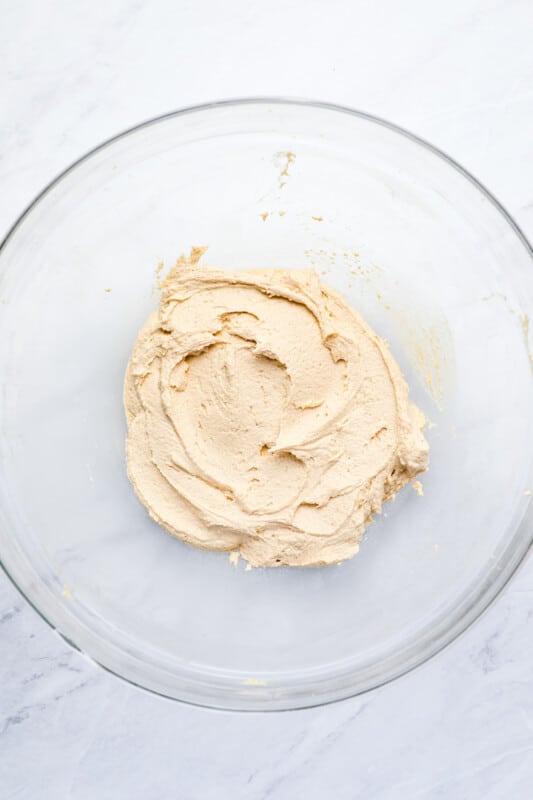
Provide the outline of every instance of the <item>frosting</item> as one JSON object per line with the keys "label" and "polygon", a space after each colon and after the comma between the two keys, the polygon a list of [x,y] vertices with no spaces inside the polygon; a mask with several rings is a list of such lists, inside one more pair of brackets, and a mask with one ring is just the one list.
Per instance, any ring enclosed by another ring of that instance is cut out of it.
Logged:
{"label": "frosting", "polygon": [[194,249],[189,258],[181,257],[162,283],[161,305],[141,329],[129,362],[125,384],[125,403],[128,421],[127,458],[129,476],[137,494],[153,518],[169,532],[197,548],[238,552],[253,566],[322,565],[340,562],[354,555],[370,517],[406,483],[428,467],[428,446],[423,434],[424,416],[409,400],[407,385],[387,346],[337,292],[322,284],[313,270],[262,270],[228,271],[199,265],[202,248]]}

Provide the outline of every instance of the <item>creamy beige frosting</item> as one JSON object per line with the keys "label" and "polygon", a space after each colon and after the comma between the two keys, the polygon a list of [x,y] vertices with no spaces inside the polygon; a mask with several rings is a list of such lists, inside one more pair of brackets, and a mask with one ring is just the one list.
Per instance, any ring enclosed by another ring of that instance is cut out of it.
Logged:
{"label": "creamy beige frosting", "polygon": [[386,345],[336,291],[322,284],[312,270],[269,270],[227,271],[198,265],[202,248],[179,260],[163,282],[160,309],[150,317],[138,336],[126,374],[125,399],[129,428],[127,444],[128,473],[137,494],[153,518],[174,535],[197,548],[238,552],[254,566],[323,565],[339,562],[356,554],[365,526],[386,500],[428,466],[428,446],[422,432],[424,416],[408,399],[408,387]]}

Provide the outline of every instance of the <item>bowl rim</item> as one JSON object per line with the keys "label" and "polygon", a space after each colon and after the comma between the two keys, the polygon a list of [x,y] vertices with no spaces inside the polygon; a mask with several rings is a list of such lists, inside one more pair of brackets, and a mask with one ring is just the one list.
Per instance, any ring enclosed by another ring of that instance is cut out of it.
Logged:
{"label": "bowl rim", "polygon": [[[35,612],[71,647],[81,653],[94,664],[129,684],[155,695],[189,705],[241,712],[276,712],[318,707],[348,699],[376,689],[418,668],[452,644],[472,626],[489,608],[523,564],[533,544],[533,525],[521,546],[515,550],[498,576],[487,585],[486,581],[478,588],[461,617],[447,631],[428,643],[421,657],[412,659],[402,667],[389,673],[381,680],[375,680],[363,688],[343,687],[323,698],[313,697],[311,687],[307,688],[307,694],[298,698],[290,705],[265,702],[260,696],[246,707],[222,704],[217,705],[207,700],[193,700],[187,697],[179,697],[142,684],[104,664],[81,648],[59,629],[29,597],[11,574],[0,553],[0,566],[9,581]],[[325,101],[283,96],[251,96],[212,101],[180,108],[148,119],[125,129],[94,146],[52,178],[24,209],[9,228],[0,244],[0,258],[7,245],[29,215],[62,180],[79,166],[96,154],[119,141],[142,130],[176,117],[227,107],[258,106],[270,105],[312,108],[350,115],[385,128],[408,139],[447,163],[484,196],[510,227],[533,261],[533,248],[521,228],[504,206],[480,180],[444,151],[411,131],[384,118],[346,106]],[[516,531],[523,529],[530,521],[526,512]]]}

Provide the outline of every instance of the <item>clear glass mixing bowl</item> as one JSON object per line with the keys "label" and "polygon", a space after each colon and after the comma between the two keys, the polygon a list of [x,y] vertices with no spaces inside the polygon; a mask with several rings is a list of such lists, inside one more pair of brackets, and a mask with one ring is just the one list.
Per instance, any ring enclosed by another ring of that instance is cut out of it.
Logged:
{"label": "clear glass mixing bowl", "polygon": [[[302,102],[251,100],[192,108],[143,124],[103,144],[68,169],[37,198],[7,237],[0,254],[0,555],[6,572],[43,617],[70,642],[109,670],[154,692],[196,703],[232,709],[287,709],[323,703],[368,690],[421,663],[457,636],[487,607],[524,557],[532,535],[533,443],[533,386],[527,324],[533,305],[532,253],[519,230],[502,208],[472,177],[434,148],[390,124],[347,109]],[[150,520],[125,476],[123,373],[138,330],[158,301],[156,268],[161,261],[167,266],[193,245],[210,245],[205,261],[219,267],[313,267],[357,308],[389,343],[411,387],[412,397],[430,419],[431,468],[422,479],[424,496],[407,486],[370,526],[358,556],[343,565],[317,569],[253,569],[231,565],[227,555],[198,552],[172,538]]]}

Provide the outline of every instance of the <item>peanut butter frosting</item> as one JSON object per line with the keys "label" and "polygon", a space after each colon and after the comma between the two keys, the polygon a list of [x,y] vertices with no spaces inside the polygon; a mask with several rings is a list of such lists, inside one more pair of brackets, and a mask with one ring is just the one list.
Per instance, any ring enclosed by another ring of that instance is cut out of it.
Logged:
{"label": "peanut butter frosting", "polygon": [[424,416],[408,398],[408,387],[387,346],[337,292],[323,284],[313,270],[221,270],[198,264],[204,249],[196,247],[188,258],[181,257],[162,283],[160,305],[139,333],[126,373],[125,402],[128,422],[127,457],[129,478],[150,515],[170,533],[195,547],[215,551],[236,551],[253,566],[307,566],[337,563],[354,556],[371,516],[404,485],[428,467],[428,446],[423,434]]}

